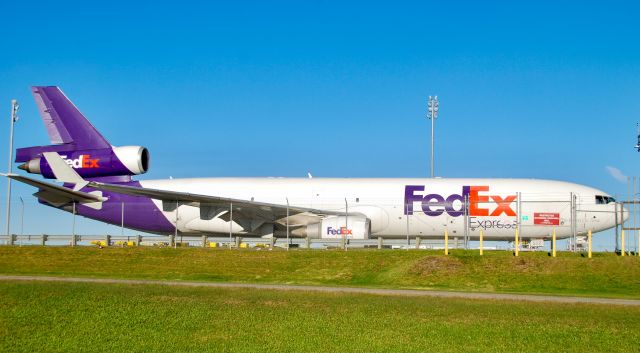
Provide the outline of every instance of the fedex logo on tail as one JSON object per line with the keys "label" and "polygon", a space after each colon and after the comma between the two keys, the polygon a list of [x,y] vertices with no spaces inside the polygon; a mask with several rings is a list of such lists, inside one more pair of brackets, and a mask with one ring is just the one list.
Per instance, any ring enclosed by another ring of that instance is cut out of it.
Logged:
{"label": "fedex logo on tail", "polygon": [[[516,217],[516,212],[512,209],[511,205],[516,199],[518,195],[510,195],[505,197],[489,194],[489,186],[463,186],[461,194],[453,194],[446,197],[439,194],[431,193],[425,193],[425,186],[419,185],[406,185],[404,201],[405,206],[404,215],[413,215],[415,202],[419,202],[423,213],[429,216],[439,216],[446,212],[449,216],[456,217],[464,214],[464,207],[465,199],[468,199],[468,216],[499,216],[504,215],[512,217]],[[458,206],[454,206],[454,201],[459,201]]]}
{"label": "fedex logo on tail", "polygon": [[66,155],[61,156],[69,166],[75,169],[84,168],[99,168],[98,164],[99,160],[98,158],[92,159],[90,155],[86,154],[81,154],[78,158],[74,159],[67,159]]}

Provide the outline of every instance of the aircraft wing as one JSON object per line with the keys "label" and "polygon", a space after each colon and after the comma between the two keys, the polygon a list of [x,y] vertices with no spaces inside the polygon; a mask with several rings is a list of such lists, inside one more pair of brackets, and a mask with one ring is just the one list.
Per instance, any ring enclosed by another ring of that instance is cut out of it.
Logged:
{"label": "aircraft wing", "polygon": [[[173,211],[180,203],[200,208],[201,219],[212,219],[217,217],[229,222],[231,218],[231,207],[233,212],[233,221],[244,223],[243,227],[248,227],[253,230],[263,223],[274,222],[284,224],[288,218],[290,226],[299,226],[316,222],[320,219],[330,215],[344,215],[344,212],[332,211],[251,201],[207,195],[195,194],[190,193],[106,183],[85,180],[66,164],[56,152],[46,152],[42,154],[51,167],[58,181],[76,185],[71,192],[76,192],[86,186],[94,189],[128,195],[146,197],[162,201],[164,211]],[[361,215],[358,213],[351,213],[348,215]],[[41,182],[48,185],[53,185]],[[69,189],[58,187],[67,190]]]}
{"label": "aircraft wing", "polygon": [[241,218],[253,220],[274,221],[286,219],[287,215],[291,217],[297,215],[302,224],[308,223],[301,218],[321,218],[330,215],[344,215],[344,212],[339,212],[292,206],[251,201],[230,198],[173,191],[103,183],[99,182],[88,182],[87,186],[95,189],[136,196],[142,196],[163,201],[163,205],[167,208],[173,207],[177,204],[189,204],[200,208],[203,218],[210,219],[216,216],[228,221],[230,216],[229,209],[233,208],[234,219]]}

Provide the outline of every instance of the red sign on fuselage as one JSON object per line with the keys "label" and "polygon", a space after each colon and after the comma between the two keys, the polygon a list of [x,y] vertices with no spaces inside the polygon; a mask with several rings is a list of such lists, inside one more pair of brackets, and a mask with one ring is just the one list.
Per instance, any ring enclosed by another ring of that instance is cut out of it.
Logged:
{"label": "red sign on fuselage", "polygon": [[534,213],[534,224],[536,225],[540,225],[555,226],[560,225],[560,214],[558,213]]}

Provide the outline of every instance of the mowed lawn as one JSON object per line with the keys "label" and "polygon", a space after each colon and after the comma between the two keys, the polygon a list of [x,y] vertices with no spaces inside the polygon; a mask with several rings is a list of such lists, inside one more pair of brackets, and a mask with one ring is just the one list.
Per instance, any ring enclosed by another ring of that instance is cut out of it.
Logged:
{"label": "mowed lawn", "polygon": [[321,352],[636,352],[640,338],[640,308],[636,307],[428,298],[238,289],[176,287],[152,285],[130,285],[30,282],[4,282],[0,283],[0,352]]}
{"label": "mowed lawn", "polygon": [[203,281],[265,283],[429,289],[489,292],[529,293],[627,298],[640,298],[640,257],[620,257],[613,254],[596,253],[592,260],[573,253],[560,252],[557,258],[548,257],[546,253],[523,253],[517,258],[507,251],[487,251],[483,257],[475,251],[454,250],[450,256],[443,256],[441,251],[407,250],[293,250],[289,251],[279,250],[177,248],[179,249],[143,247],[136,248],[54,247],[4,247],[0,248],[0,274],[65,276]]}

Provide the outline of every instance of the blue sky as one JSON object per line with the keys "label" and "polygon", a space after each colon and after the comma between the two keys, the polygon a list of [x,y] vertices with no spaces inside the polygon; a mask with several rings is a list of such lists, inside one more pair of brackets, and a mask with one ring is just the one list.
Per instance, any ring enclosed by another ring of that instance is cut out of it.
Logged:
{"label": "blue sky", "polygon": [[[637,23],[639,7],[632,2],[544,2],[276,2],[42,2],[3,2],[0,32],[5,40],[0,58],[0,93],[8,116],[10,98],[19,99],[21,119],[16,127],[16,147],[46,144],[48,140],[28,88],[33,84],[58,85],[114,145],[141,144],[152,152],[152,169],[144,178],[211,176],[305,176],[308,170],[318,177],[421,177],[429,174],[429,122],[425,117],[427,95],[440,96],[440,115],[436,128],[436,174],[445,177],[528,177],[566,180],[590,185],[617,195],[626,193],[626,183],[614,179],[605,167],[618,168],[624,176],[637,175],[636,124],[640,119],[640,27]],[[31,199],[31,189],[16,186],[16,195]],[[8,122],[0,135],[0,146],[7,146]]]}

